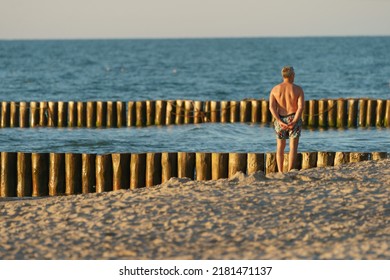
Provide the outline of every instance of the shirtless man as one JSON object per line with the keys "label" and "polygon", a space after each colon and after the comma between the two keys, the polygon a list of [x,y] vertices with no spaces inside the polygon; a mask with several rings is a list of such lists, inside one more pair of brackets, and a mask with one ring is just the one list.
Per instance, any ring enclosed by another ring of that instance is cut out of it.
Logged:
{"label": "shirtless man", "polygon": [[286,144],[286,139],[290,139],[290,147],[288,171],[294,168],[296,159],[299,139],[301,133],[302,121],[301,119],[304,106],[304,93],[301,87],[294,84],[295,73],[293,67],[289,66],[284,66],[281,72],[283,78],[283,82],[275,86],[271,91],[269,101],[269,108],[275,120],[274,123],[277,139],[277,150],[276,159],[279,172],[283,172],[284,151]]}

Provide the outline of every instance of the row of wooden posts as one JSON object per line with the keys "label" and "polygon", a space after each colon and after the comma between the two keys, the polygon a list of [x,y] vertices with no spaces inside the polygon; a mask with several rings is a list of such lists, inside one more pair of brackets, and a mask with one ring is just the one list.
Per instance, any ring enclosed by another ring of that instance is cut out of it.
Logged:
{"label": "row of wooden posts", "polygon": [[[272,121],[268,100],[215,101],[171,100],[151,100],[147,101],[99,101],[77,102],[73,101],[63,102],[1,102],[0,128],[11,127],[85,127],[89,128],[100,127],[126,127],[138,126],[184,124],[210,122],[239,122],[268,123]],[[319,100],[306,100],[303,117],[304,125],[310,127],[362,127],[371,126],[390,127],[390,100],[358,99],[323,99]]]}
{"label": "row of wooden posts", "polygon": [[[165,182],[172,177],[185,177],[198,180],[204,180],[230,178],[239,171],[250,174],[260,171],[267,173],[277,172],[275,153],[193,153],[189,152],[167,153],[115,154],[96,155],[92,154],[84,154],[1,152],[0,169],[0,197],[16,197],[68,195],[82,193],[103,192],[122,189],[133,189],[157,185]],[[297,169],[306,169],[314,167],[322,167],[366,160],[376,160],[389,157],[386,152],[367,153],[351,152],[303,152],[298,154]],[[288,164],[288,155],[285,154],[285,164]]]}

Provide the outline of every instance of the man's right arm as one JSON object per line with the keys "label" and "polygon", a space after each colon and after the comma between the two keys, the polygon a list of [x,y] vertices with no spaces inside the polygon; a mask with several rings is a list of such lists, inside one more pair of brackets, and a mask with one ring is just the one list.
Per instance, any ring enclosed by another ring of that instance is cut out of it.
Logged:
{"label": "man's right arm", "polygon": [[294,118],[292,122],[293,123],[295,124],[302,116],[303,111],[305,102],[304,101],[304,93],[302,89],[300,89],[300,93],[298,97],[297,104],[297,110]]}

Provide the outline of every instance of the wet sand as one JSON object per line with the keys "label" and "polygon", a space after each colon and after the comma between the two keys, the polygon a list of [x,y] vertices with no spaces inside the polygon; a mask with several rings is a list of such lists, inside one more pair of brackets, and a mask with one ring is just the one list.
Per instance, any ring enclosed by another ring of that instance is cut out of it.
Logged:
{"label": "wet sand", "polygon": [[369,161],[333,167],[296,171],[285,174],[272,174],[266,177],[261,172],[247,176],[239,172],[234,178],[205,182],[174,178],[163,184],[152,188],[70,196],[22,199],[0,198],[0,259],[390,259],[390,159],[379,161]]}

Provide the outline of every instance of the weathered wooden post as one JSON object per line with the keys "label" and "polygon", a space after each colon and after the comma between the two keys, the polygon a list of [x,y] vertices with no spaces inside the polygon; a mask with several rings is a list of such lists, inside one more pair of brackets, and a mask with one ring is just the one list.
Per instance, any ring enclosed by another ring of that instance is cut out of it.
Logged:
{"label": "weathered wooden post", "polygon": [[49,155],[46,153],[32,153],[31,156],[32,178],[32,196],[47,196],[49,193],[48,185],[49,175]]}
{"label": "weathered wooden post", "polygon": [[136,124],[136,102],[132,101],[129,101],[127,105],[127,126],[130,127],[135,126]]}
{"label": "weathered wooden post", "polygon": [[87,105],[86,102],[79,101],[78,103],[77,101],[77,127],[86,127],[86,123],[87,115],[86,109]]}
{"label": "weathered wooden post", "polygon": [[67,126],[70,127],[75,127],[77,124],[77,103],[73,101],[69,101],[68,103]]}
{"label": "weathered wooden post", "polygon": [[0,167],[0,197],[12,197],[16,196],[17,190],[17,154],[8,152],[1,152]]}
{"label": "weathered wooden post", "polygon": [[175,112],[175,124],[182,124],[184,123],[185,105],[183,100],[176,100],[176,102],[175,107],[176,105]]}
{"label": "weathered wooden post", "polygon": [[201,116],[202,118],[202,122],[211,122],[211,102],[213,101],[206,100],[208,101],[204,101],[203,106],[203,112]]}
{"label": "weathered wooden post", "polygon": [[146,181],[145,177],[146,169],[146,154],[142,153],[144,154],[131,154],[130,167],[130,189],[133,189],[145,187],[145,183]]}
{"label": "weathered wooden post", "polygon": [[356,127],[358,124],[358,115],[357,117],[358,109],[358,101],[355,99],[352,99],[348,100],[348,127]]}
{"label": "weathered wooden post", "polygon": [[178,177],[181,178],[189,178],[193,180],[194,179],[195,163],[195,153],[189,152],[178,152]]}
{"label": "weathered wooden post", "polygon": [[176,153],[169,153],[165,152],[161,155],[162,175],[162,183],[166,182],[167,181],[172,177],[177,177],[177,173],[178,167],[177,169],[178,159],[178,154]]}
{"label": "weathered wooden post", "polygon": [[337,125],[337,101],[333,99],[329,99],[331,100],[328,100],[328,126],[331,127],[336,127]]}
{"label": "weathered wooden post", "polygon": [[114,192],[116,190],[125,189],[129,188],[130,178],[130,154],[126,154],[117,153],[113,154],[112,154],[113,176],[113,188]]}
{"label": "weathered wooden post", "polygon": [[149,187],[157,185],[161,183],[162,173],[161,157],[161,153],[153,153],[151,152],[146,154],[146,173],[145,178],[146,176],[146,182],[144,186]]}
{"label": "weathered wooden post", "polygon": [[47,112],[48,105],[46,101],[41,101],[39,104],[39,126],[44,127],[48,126],[47,125],[48,119],[48,110]]}
{"label": "weathered wooden post", "polygon": [[360,127],[364,127],[366,126],[367,114],[367,99],[360,99],[358,103],[359,109],[359,119],[358,124]]}
{"label": "weathered wooden post", "polygon": [[221,107],[221,102],[219,101],[211,101],[210,104],[210,122],[216,123],[221,121],[221,113],[220,115]]}
{"label": "weathered wooden post", "polygon": [[278,170],[276,158],[276,153],[266,153],[266,160],[265,173],[267,174],[275,172],[279,171]]}
{"label": "weathered wooden post", "polygon": [[59,101],[57,105],[58,105],[58,113],[57,126],[60,127],[66,127],[67,123],[67,108],[68,103],[66,102]]}
{"label": "weathered wooden post", "polygon": [[302,152],[302,164],[301,169],[307,169],[311,168],[316,167],[317,159],[317,153],[315,152]]}
{"label": "weathered wooden post", "polygon": [[245,153],[229,153],[229,161],[228,178],[232,178],[237,172],[242,172],[242,173],[246,174],[247,162],[247,154]]}
{"label": "weathered wooden post", "polygon": [[318,115],[319,108],[318,104],[318,100],[309,100],[309,111],[308,122],[308,126],[313,127],[318,127],[319,120]]}
{"label": "weathered wooden post", "polygon": [[350,155],[350,162],[359,162],[368,160],[369,156],[369,154],[367,153],[355,152],[351,152]]}
{"label": "weathered wooden post", "polygon": [[95,163],[96,165],[96,193],[100,193],[113,190],[113,167],[112,158],[110,154],[107,154],[103,155],[96,155]]}
{"label": "weathered wooden post", "polygon": [[33,101],[31,102],[30,103],[30,118],[29,116],[30,126],[31,128],[36,127],[39,123],[39,115],[38,102]]}
{"label": "weathered wooden post", "polygon": [[96,126],[96,102],[92,101],[88,101],[87,104],[86,112],[87,116],[87,121],[86,119],[87,126],[88,128],[92,128]]}
{"label": "weathered wooden post", "polygon": [[107,101],[107,111],[106,122],[106,126],[111,128],[116,127],[118,127],[117,122],[117,106],[116,102],[111,101]]}
{"label": "weathered wooden post", "polygon": [[158,125],[165,125],[166,121],[167,102],[164,100],[157,100],[155,106],[155,124]]}
{"label": "weathered wooden post", "polygon": [[367,113],[366,126],[375,126],[376,114],[376,108],[377,102],[376,100],[368,99],[367,102]]}
{"label": "weathered wooden post", "polygon": [[167,102],[166,113],[166,119],[165,123],[166,125],[170,125],[175,123],[175,119],[176,101],[172,100],[168,100]]}
{"label": "weathered wooden post", "polygon": [[107,102],[101,101],[97,101],[96,104],[96,127],[100,128],[106,126],[107,116]]}
{"label": "weathered wooden post", "polygon": [[305,100],[304,107],[303,111],[302,118],[301,117],[304,126],[308,126],[308,122],[309,116],[310,105],[309,100]]}
{"label": "weathered wooden post", "polygon": [[95,192],[96,190],[96,165],[95,163],[96,155],[92,154],[82,154],[82,165],[81,169],[82,185],[82,192],[83,194]]}
{"label": "weathered wooden post", "polygon": [[81,193],[81,187],[82,183],[81,174],[82,162],[82,158],[81,154],[66,153],[65,156],[65,194],[69,195]]}
{"label": "weathered wooden post", "polygon": [[146,101],[137,101],[136,104],[136,125],[137,127],[141,127],[146,125]]}
{"label": "weathered wooden post", "polygon": [[384,122],[385,110],[386,100],[377,100],[376,115],[376,126],[382,127],[383,125],[384,127]]}
{"label": "weathered wooden post", "polygon": [[203,101],[195,101],[194,104],[194,117],[193,121],[195,124],[202,123],[204,118]]}
{"label": "weathered wooden post", "polygon": [[385,152],[372,152],[371,155],[371,159],[374,160],[379,160],[386,159],[387,157],[387,153]]}
{"label": "weathered wooden post", "polygon": [[31,163],[31,154],[29,153],[18,152],[17,155],[17,196],[20,197],[31,196],[32,194],[32,177],[31,170],[32,172]]}
{"label": "weathered wooden post", "polygon": [[192,100],[185,100],[184,103],[184,109],[185,107],[184,114],[184,122],[185,124],[189,124],[194,122],[194,104]]}
{"label": "weathered wooden post", "polygon": [[251,100],[251,122],[254,123],[259,123],[261,119],[261,110],[260,101],[258,100]]}
{"label": "weathered wooden post", "polygon": [[221,101],[220,104],[220,121],[221,123],[225,123],[228,122],[230,114],[230,108],[229,101]]}
{"label": "weathered wooden post", "polygon": [[212,176],[211,175],[211,153],[202,153],[198,152],[200,153],[196,153],[196,180],[200,181],[203,180],[211,180]]}
{"label": "weathered wooden post", "polygon": [[116,104],[116,113],[117,127],[122,127],[126,126],[126,103],[121,101],[117,101]]}
{"label": "weathered wooden post", "polygon": [[262,100],[261,103],[261,122],[263,123],[267,123],[271,122],[272,118],[271,113],[269,109],[269,101],[267,100]]}
{"label": "weathered wooden post", "polygon": [[328,100],[324,99],[322,99],[318,101],[318,123],[319,127],[326,128],[328,125],[328,111],[327,113],[328,107]]}
{"label": "weathered wooden post", "polygon": [[147,100],[146,103],[146,126],[150,126],[155,124],[156,110],[156,102],[153,100]]}
{"label": "weathered wooden post", "polygon": [[384,120],[384,126],[386,127],[390,127],[390,99],[386,101],[386,106]]}
{"label": "weathered wooden post", "polygon": [[249,122],[251,119],[251,102],[248,100],[241,100],[240,103],[240,122]]}
{"label": "weathered wooden post", "polygon": [[9,127],[10,123],[10,104],[8,102],[4,101],[2,101],[1,104],[1,120],[0,125],[2,128]]}
{"label": "weathered wooden post", "polygon": [[240,106],[239,108],[240,103],[237,101],[230,101],[230,121],[231,123],[238,122],[240,117]]}
{"label": "weathered wooden post", "polygon": [[248,153],[247,156],[247,171],[248,175],[261,171],[265,173],[265,166],[264,164],[265,158],[263,153]]}
{"label": "weathered wooden post", "polygon": [[19,125],[19,104],[16,102],[11,102],[10,105],[10,127],[18,127]]}
{"label": "weathered wooden post", "polygon": [[334,166],[336,166],[348,163],[350,157],[349,152],[336,152],[335,155],[334,162]]}
{"label": "weathered wooden post", "polygon": [[337,102],[337,127],[339,128],[343,128],[347,126],[347,101],[343,99],[338,99]]}
{"label": "weathered wooden post", "polygon": [[[56,102],[49,101],[48,104],[48,127],[57,127],[58,117],[58,103]],[[22,127],[22,112],[20,115],[20,127]],[[20,103],[21,107],[20,110],[22,110],[22,102]]]}
{"label": "weathered wooden post", "polygon": [[323,167],[332,166],[334,165],[335,153],[333,152],[318,152],[317,157],[317,167]]}
{"label": "weathered wooden post", "polygon": [[50,196],[54,196],[65,193],[65,154],[61,153],[50,153],[49,158],[50,156],[49,163],[49,184],[48,182],[49,194]]}
{"label": "weathered wooden post", "polygon": [[212,171],[212,180],[217,180],[223,178],[228,178],[228,170],[229,154],[227,153],[212,153],[211,157]]}

